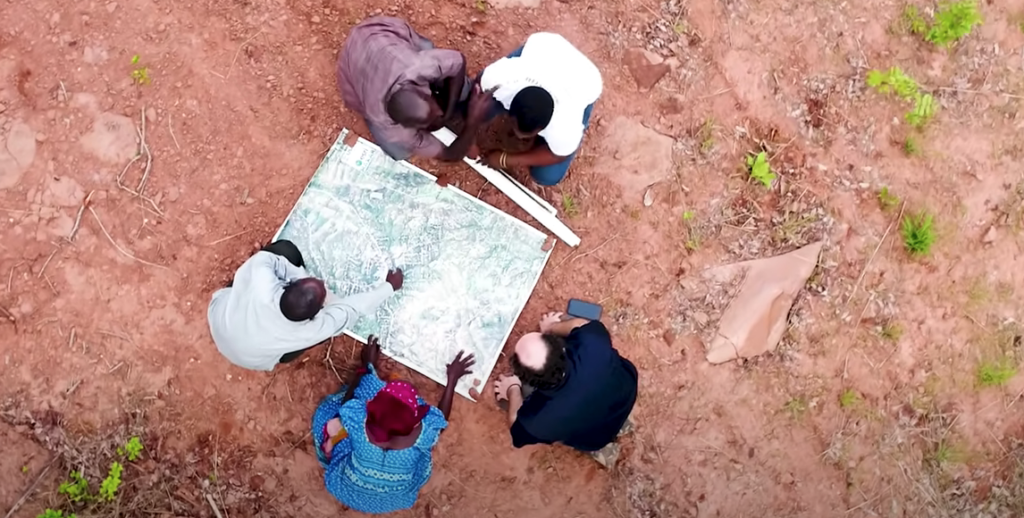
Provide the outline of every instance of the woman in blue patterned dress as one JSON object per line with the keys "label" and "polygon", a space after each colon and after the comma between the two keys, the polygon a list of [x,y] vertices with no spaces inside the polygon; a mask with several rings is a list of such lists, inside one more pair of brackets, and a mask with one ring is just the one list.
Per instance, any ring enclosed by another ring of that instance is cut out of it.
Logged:
{"label": "woman in blue patterned dress", "polygon": [[325,468],[325,483],[329,492],[349,508],[366,513],[381,514],[411,508],[432,472],[432,450],[442,430],[447,427],[457,381],[466,374],[475,362],[473,355],[464,357],[461,351],[447,367],[448,382],[438,407],[427,405],[412,385],[404,381],[383,382],[377,374],[376,363],[379,357],[379,341],[371,336],[361,355],[362,365],[353,375],[341,392],[326,397],[317,409],[312,421],[312,433],[321,465]]}

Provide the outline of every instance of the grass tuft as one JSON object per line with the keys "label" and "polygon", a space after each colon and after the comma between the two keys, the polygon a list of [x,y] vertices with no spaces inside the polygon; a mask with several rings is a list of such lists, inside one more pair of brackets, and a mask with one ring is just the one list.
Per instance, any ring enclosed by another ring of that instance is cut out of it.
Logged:
{"label": "grass tuft", "polygon": [[925,35],[926,40],[939,46],[950,47],[971,33],[974,26],[981,24],[983,20],[978,12],[976,0],[964,0],[956,2],[946,3],[936,12],[934,22]]}
{"label": "grass tuft", "polygon": [[976,382],[979,387],[989,387],[1002,386],[1009,382],[1017,373],[1017,369],[1007,357],[996,361],[988,361],[980,363],[976,369]]}
{"label": "grass tuft", "polygon": [[932,247],[937,237],[933,224],[933,216],[925,212],[921,212],[917,214],[904,216],[900,232],[906,249],[912,257],[921,257],[929,255]]}

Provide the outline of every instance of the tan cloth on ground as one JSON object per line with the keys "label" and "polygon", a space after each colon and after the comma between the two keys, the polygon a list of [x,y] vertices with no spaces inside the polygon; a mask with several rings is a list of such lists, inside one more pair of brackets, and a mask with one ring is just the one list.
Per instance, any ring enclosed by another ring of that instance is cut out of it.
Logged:
{"label": "tan cloth on ground", "polygon": [[740,357],[749,358],[774,350],[784,333],[787,325],[788,315],[796,296],[814,271],[823,243],[819,241],[784,255],[732,264],[707,270],[705,276],[719,282],[730,282],[738,276],[744,276],[739,290],[720,320],[718,332],[709,345],[706,358],[711,364],[720,364]]}

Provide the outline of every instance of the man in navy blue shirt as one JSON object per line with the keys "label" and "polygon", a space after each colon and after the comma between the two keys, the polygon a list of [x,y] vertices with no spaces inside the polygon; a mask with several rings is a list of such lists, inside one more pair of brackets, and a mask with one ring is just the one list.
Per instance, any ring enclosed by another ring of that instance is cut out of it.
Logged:
{"label": "man in navy blue shirt", "polygon": [[549,313],[541,320],[539,332],[525,334],[517,343],[511,361],[514,375],[499,377],[494,386],[496,398],[500,401],[508,400],[508,415],[513,445],[517,448],[532,444],[550,444],[558,442],[590,454],[607,468],[613,466],[618,455],[618,445],[613,441],[630,427],[629,416],[637,398],[638,376],[635,366],[619,355],[612,345],[608,331],[601,322],[566,317],[561,313]]}

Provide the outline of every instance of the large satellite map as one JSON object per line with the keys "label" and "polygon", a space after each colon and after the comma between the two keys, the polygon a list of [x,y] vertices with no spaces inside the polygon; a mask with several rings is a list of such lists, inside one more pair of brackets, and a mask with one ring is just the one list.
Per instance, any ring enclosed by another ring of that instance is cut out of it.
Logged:
{"label": "large satellite map", "polygon": [[375,145],[362,139],[346,139],[349,130],[342,131],[275,238],[292,240],[302,251],[309,273],[325,280],[330,289],[341,296],[366,291],[382,282],[389,268],[402,268],[405,275],[404,287],[380,307],[376,314],[363,317],[346,333],[364,342],[370,333],[380,337],[383,353],[443,385],[446,380],[445,367],[461,349],[477,355],[473,373],[460,381],[456,391],[467,398],[474,379],[484,382],[490,375],[513,326],[537,282],[551,251],[542,251],[547,235],[451,186],[440,187],[433,176],[405,162],[392,161]]}

